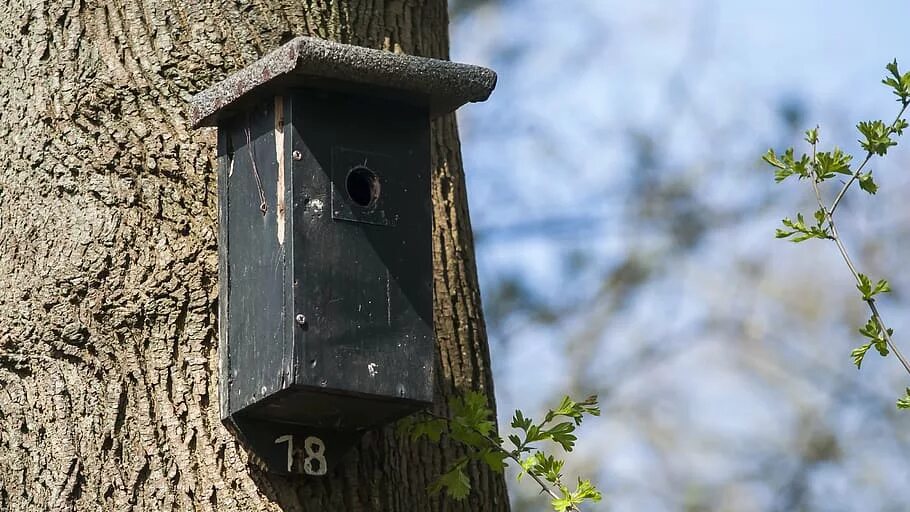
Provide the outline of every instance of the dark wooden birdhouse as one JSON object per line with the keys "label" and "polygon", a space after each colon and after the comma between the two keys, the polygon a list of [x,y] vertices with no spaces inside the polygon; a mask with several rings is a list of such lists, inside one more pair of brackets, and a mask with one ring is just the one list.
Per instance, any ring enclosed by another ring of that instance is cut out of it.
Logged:
{"label": "dark wooden birdhouse", "polygon": [[322,475],[366,429],[381,426],[429,405],[433,399],[435,349],[432,302],[430,119],[470,102],[486,100],[495,85],[496,75],[486,68],[298,37],[192,99],[192,125],[218,127],[219,167],[220,397],[222,418],[272,471]]}

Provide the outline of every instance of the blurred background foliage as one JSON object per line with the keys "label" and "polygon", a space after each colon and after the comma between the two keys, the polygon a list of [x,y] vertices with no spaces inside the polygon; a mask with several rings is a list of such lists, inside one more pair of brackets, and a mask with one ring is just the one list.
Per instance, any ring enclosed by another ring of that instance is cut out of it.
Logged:
{"label": "blurred background foliage", "polygon": [[[896,360],[869,356],[860,372],[851,363],[850,350],[862,341],[856,331],[867,314],[833,246],[820,242],[793,246],[772,237],[781,218],[815,210],[809,187],[777,186],[759,157],[768,147],[801,146],[802,130],[820,124],[823,147],[836,145],[860,155],[854,126],[859,120],[892,118],[898,106],[880,81],[891,58],[910,66],[906,34],[910,4],[903,0],[722,2],[718,0],[613,1],[609,0],[452,0],[452,59],[488,65],[500,74],[499,86],[488,103],[463,108],[460,121],[484,306],[490,333],[501,425],[506,425],[514,408],[537,414],[566,394],[579,398],[595,392],[603,399],[603,417],[585,423],[566,473],[592,477],[607,496],[596,508],[620,511],[905,511],[910,503],[910,415],[896,411],[894,401],[909,382]],[[904,258],[910,243],[910,141],[905,141],[873,168],[882,190],[873,198],[854,189],[844,202],[840,231],[867,274],[889,279],[896,292],[879,303],[899,345],[910,352],[910,276]],[[548,510],[533,484],[511,484],[515,512]]]}

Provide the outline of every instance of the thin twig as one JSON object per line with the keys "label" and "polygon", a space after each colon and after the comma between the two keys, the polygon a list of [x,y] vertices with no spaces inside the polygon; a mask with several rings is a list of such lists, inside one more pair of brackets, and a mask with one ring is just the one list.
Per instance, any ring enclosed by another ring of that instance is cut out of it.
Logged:
{"label": "thin twig", "polygon": [[[846,191],[859,176],[862,169],[874,154],[870,151],[860,166],[848,182],[844,184],[834,201],[831,208],[827,208],[822,199],[818,185],[819,181],[816,169],[816,148],[817,142],[812,142],[812,164],[810,168],[812,184],[819,208],[824,214],[831,232],[830,237],[835,243],[843,259],[857,283],[861,284],[859,274],[837,231],[833,216],[835,209]],[[910,364],[891,339],[890,333],[876,307],[874,298],[864,298],[871,311],[874,319],[880,329],[889,348],[899,360],[906,371],[910,374]],[[904,103],[896,119],[891,125],[892,128],[901,118],[909,103]]]}
{"label": "thin twig", "polygon": [[882,331],[884,337],[889,347],[902,364],[906,371],[910,374],[910,364],[908,361],[897,348],[896,346],[892,341],[890,333],[887,328],[885,328],[883,321],[876,307],[874,299],[866,299],[875,319]]}
{"label": "thin twig", "polygon": [[[899,360],[909,375],[910,373],[910,363],[893,342],[891,338],[890,333],[876,307],[874,298],[863,299],[868,305],[876,322],[882,333],[888,346]],[[860,282],[858,273],[842,241],[837,233],[836,228],[833,222],[833,218],[829,214],[828,218],[832,233],[832,237],[842,257],[853,275],[858,285]]]}
{"label": "thin twig", "polygon": [[[533,473],[525,470],[521,464],[521,460],[512,452],[505,449],[494,440],[486,435],[474,429],[472,429],[487,441],[496,449],[502,453],[506,454],[511,459],[516,462],[521,471],[527,474],[539,484],[543,492],[545,492],[551,496],[554,500],[561,499],[558,495],[554,493],[546,483],[536,475]],[[573,512],[579,512],[578,508],[572,505],[570,509]]]}
{"label": "thin twig", "polygon": [[874,154],[870,151],[867,154],[864,160],[851,177],[842,187],[832,204],[831,213],[833,213],[836,209],[844,195],[853,182],[857,180],[863,169]]}

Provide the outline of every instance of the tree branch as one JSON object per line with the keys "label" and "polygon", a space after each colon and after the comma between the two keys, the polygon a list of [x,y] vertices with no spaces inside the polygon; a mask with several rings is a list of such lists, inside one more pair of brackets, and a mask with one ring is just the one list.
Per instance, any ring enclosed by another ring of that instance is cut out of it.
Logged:
{"label": "tree branch", "polygon": [[[529,475],[541,488],[541,493],[546,493],[554,500],[562,499],[554,492],[553,492],[549,485],[538,476],[524,469],[520,459],[516,454],[503,448],[501,444],[487,435],[479,431],[475,427],[471,429],[488,442],[490,446],[502,453],[515,462],[521,472]],[[437,414],[431,411],[424,411],[424,413],[434,418],[442,420],[449,423],[453,420],[449,417]],[[580,509],[572,504],[568,510],[570,512],[580,512]]]}
{"label": "tree branch", "polygon": [[[851,184],[857,179],[863,168],[873,155],[872,151],[868,152],[866,157],[860,166],[848,182],[844,184],[829,210],[822,199],[818,184],[819,180],[816,168],[816,148],[817,142],[812,142],[812,160],[810,169],[812,184],[819,208],[823,211],[831,233],[830,237],[835,243],[843,259],[857,283],[861,284],[858,272],[838,233],[833,216],[835,209]],[[890,333],[876,307],[874,298],[863,298],[868,305],[876,323],[880,329],[889,348],[899,360],[909,375],[910,373],[910,363],[904,356],[893,342]],[[906,101],[895,120],[891,125],[893,134],[893,128],[908,107]]]}

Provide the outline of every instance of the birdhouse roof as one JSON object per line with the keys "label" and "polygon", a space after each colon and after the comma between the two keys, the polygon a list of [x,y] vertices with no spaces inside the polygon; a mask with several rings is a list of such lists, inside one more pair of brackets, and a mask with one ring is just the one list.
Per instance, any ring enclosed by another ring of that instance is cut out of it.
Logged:
{"label": "birdhouse roof", "polygon": [[289,87],[313,87],[381,97],[426,106],[431,117],[448,113],[469,102],[481,102],[488,98],[496,84],[496,73],[487,68],[443,60],[413,56],[327,41],[309,37],[297,37],[194,97],[190,105],[190,120],[193,127],[214,126],[220,118],[230,116],[248,101],[279,92]]}

